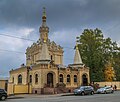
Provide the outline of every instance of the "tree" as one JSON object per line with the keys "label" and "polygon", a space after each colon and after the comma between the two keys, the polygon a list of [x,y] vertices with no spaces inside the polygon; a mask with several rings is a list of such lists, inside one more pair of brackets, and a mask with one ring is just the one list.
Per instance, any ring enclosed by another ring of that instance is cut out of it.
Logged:
{"label": "tree", "polygon": [[111,82],[114,81],[115,76],[115,72],[113,67],[112,66],[110,62],[107,64],[106,64],[104,73],[105,75],[105,81]]}
{"label": "tree", "polygon": [[[115,69],[115,73],[118,73],[118,75],[116,75],[117,80],[119,79],[120,81],[120,57],[116,56],[119,54],[120,54],[120,48],[118,47],[116,42],[111,42],[113,41],[109,38],[104,38],[103,33],[102,35],[102,31],[97,28],[93,30],[91,29],[85,29],[80,37],[79,42],[80,42],[79,47],[80,52],[84,63],[89,67],[90,67],[90,77],[91,81],[103,81],[105,80],[105,76],[104,72],[105,68],[105,65],[110,61],[113,66]],[[119,72],[117,71],[119,68]]]}
{"label": "tree", "polygon": [[116,75],[116,80],[119,81],[120,81],[120,49],[118,47],[118,51],[117,51],[113,53],[113,57],[114,61],[113,60],[113,65]]}
{"label": "tree", "polygon": [[[91,29],[85,29],[81,36],[80,37],[80,43],[79,47],[82,57],[83,61],[86,65],[90,67],[90,75],[91,81],[100,81],[104,79],[103,68],[102,66],[104,65],[103,61],[102,48],[103,40],[103,36],[102,32],[98,29],[93,30]],[[100,76],[102,77],[99,77]]]}

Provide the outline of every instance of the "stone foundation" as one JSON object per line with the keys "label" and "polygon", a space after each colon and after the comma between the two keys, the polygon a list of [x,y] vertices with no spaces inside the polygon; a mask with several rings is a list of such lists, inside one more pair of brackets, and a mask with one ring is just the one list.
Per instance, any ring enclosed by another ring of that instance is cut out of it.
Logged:
{"label": "stone foundation", "polygon": [[72,93],[75,88],[71,87],[73,88],[52,88],[46,87],[48,88],[33,88],[32,91],[33,94],[54,94],[67,93]]}
{"label": "stone foundation", "polygon": [[41,88],[33,88],[32,91],[33,94],[41,94],[42,90],[41,92]]}

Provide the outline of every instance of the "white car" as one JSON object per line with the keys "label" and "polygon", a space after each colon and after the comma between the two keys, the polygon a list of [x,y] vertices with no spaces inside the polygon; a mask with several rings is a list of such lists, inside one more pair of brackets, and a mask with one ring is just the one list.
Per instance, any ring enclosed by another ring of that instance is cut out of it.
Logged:
{"label": "white car", "polygon": [[105,86],[107,87],[102,87],[97,90],[97,93],[102,93],[106,94],[109,93],[113,93],[114,91],[112,87],[110,86]]}

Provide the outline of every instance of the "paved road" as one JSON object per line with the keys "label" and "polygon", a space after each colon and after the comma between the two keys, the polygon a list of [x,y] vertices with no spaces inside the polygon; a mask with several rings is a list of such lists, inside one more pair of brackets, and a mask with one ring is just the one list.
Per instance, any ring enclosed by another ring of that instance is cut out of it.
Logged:
{"label": "paved road", "polygon": [[31,96],[25,96],[25,98],[23,94],[23,97],[18,97],[18,99],[8,99],[5,101],[14,102],[120,102],[120,91],[117,91],[113,94],[97,94],[93,95],[81,96],[76,96],[72,95],[68,96],[57,96],[59,95],[55,96],[56,95],[52,96],[53,95],[49,96],[48,95],[46,96],[39,96],[37,95],[38,96],[31,95],[33,96],[29,95]]}

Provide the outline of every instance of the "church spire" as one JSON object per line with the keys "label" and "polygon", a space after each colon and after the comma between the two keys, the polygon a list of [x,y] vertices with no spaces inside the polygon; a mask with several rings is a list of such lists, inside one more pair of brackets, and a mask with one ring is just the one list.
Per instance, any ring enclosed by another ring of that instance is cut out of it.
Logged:
{"label": "church spire", "polygon": [[45,7],[43,7],[42,20],[42,24],[40,28],[39,29],[40,34],[40,38],[42,42],[46,41],[47,43],[48,39],[49,27],[47,27],[46,20],[46,11]]}
{"label": "church spire", "polygon": [[43,17],[46,17],[46,9],[47,8],[43,7]]}
{"label": "church spire", "polygon": [[45,7],[43,7],[43,11],[42,18],[42,26],[46,27],[46,11]]}
{"label": "church spire", "polygon": [[76,40],[76,43],[75,53],[74,60],[74,64],[83,64],[79,51],[78,46],[78,42]]}

